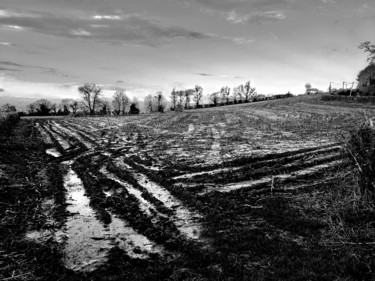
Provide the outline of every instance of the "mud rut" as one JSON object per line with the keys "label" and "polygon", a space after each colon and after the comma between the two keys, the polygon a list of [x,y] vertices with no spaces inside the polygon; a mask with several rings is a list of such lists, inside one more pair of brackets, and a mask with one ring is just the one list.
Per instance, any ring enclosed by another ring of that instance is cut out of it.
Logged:
{"label": "mud rut", "polygon": [[[239,157],[242,145],[248,150],[246,140],[233,145],[239,137],[218,120],[213,127],[193,118],[184,123],[189,125],[167,130],[173,120],[167,118],[160,120],[157,126],[151,118],[126,119],[122,124],[115,119],[69,119],[54,121],[40,121],[36,126],[44,140],[51,147],[45,152],[51,156],[51,161],[58,162],[65,172],[64,179],[68,217],[63,228],[45,231],[28,233],[26,238],[45,243],[49,238],[61,244],[66,267],[79,271],[91,271],[107,262],[107,254],[115,246],[131,258],[171,260],[189,255],[192,247],[196,253],[209,251],[213,247],[210,235],[205,232],[205,223],[209,214],[195,203],[198,198],[209,198],[219,193],[233,193],[270,194],[278,192],[288,192],[312,186],[324,175],[342,164],[341,145],[327,140],[320,143],[306,141],[299,147],[290,150],[287,143],[283,148],[261,148],[255,153]],[[228,115],[226,119],[235,124],[241,120]],[[46,215],[53,218],[53,212],[46,206]],[[250,133],[248,129],[243,133],[242,140]],[[257,138],[256,130],[252,130],[252,137]],[[54,203],[44,202],[48,206]]]}

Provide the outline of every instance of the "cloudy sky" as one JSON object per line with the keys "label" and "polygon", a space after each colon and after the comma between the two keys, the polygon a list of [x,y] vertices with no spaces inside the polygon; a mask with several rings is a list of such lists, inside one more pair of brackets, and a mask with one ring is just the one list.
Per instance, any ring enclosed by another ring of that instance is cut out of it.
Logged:
{"label": "cloudy sky", "polygon": [[104,0],[0,0],[0,100],[2,95],[35,98],[47,96],[53,98],[78,97],[77,86],[85,82],[94,82],[103,86],[109,96],[116,88],[125,88],[130,96],[142,97],[146,94],[162,90],[168,92],[174,87],[180,89],[193,87],[197,84],[202,86],[206,95],[224,86],[234,87],[250,79],[260,94],[284,93],[288,91],[296,94],[303,93],[305,82],[309,82],[315,87],[326,90],[330,82],[355,81],[356,75],[366,64],[366,56],[357,46],[364,41],[375,41],[375,0],[369,0]]}

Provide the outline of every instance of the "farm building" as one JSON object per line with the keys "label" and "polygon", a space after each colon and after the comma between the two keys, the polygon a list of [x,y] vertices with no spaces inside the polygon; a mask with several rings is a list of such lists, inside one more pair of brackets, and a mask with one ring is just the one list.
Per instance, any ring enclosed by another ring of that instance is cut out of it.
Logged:
{"label": "farm building", "polygon": [[358,77],[358,90],[364,93],[365,94],[375,95],[375,65],[373,64],[369,64],[366,68],[359,72]]}

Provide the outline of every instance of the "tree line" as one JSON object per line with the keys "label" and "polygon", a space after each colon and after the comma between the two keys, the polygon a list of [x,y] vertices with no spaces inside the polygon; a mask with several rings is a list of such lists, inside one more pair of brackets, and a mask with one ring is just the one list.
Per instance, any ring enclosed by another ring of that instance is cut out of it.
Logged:
{"label": "tree line", "polygon": [[[107,98],[103,96],[102,88],[94,83],[87,83],[78,87],[79,99],[62,99],[60,103],[53,103],[46,99],[40,99],[26,106],[27,115],[36,115],[40,116],[55,115],[72,115],[76,116],[83,115],[115,115],[140,114],[139,100],[134,96],[131,100],[127,95],[124,90],[120,89],[116,90],[111,99]],[[249,80],[247,82],[236,87],[231,88],[227,86],[223,86],[219,91],[209,94],[205,97],[209,100],[208,104],[203,103],[203,88],[197,84],[194,88],[181,90],[177,90],[174,88],[167,99],[161,90],[153,95],[149,94],[143,99],[143,105],[145,113],[162,112],[167,110],[176,111],[182,111],[187,109],[211,107],[259,101],[269,99],[263,95],[258,95],[255,86],[254,88]],[[284,95],[277,95],[272,98],[281,98],[293,96],[289,93]]]}
{"label": "tree line", "polygon": [[62,99],[60,103],[53,103],[46,99],[40,99],[26,106],[27,115],[36,115],[40,116],[57,115],[112,115],[139,114],[139,103],[136,98],[130,99],[126,94],[124,90],[117,90],[113,95],[111,100],[102,96],[102,88],[93,83],[86,83],[78,88],[80,99]]}

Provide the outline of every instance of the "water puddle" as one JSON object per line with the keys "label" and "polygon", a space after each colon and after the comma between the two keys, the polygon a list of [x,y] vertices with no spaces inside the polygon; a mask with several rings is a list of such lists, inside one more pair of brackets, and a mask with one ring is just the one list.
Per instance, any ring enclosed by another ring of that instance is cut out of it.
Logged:
{"label": "water puddle", "polygon": [[47,149],[46,152],[47,154],[52,156],[55,157],[60,157],[61,155],[57,150],[56,148],[49,148],[51,149]]}
{"label": "water puddle", "polygon": [[131,167],[123,162],[121,157],[117,159],[116,164],[122,168],[133,172],[134,177],[142,187],[143,187],[168,208],[174,211],[174,217],[172,220],[181,233],[185,235],[187,238],[196,240],[200,238],[201,234],[201,227],[197,220],[202,217],[197,213],[191,211],[184,207],[182,203],[176,198],[166,189],[151,181],[144,175],[133,171]]}
{"label": "water puddle", "polygon": [[[86,196],[83,184],[79,177],[71,168],[73,161],[66,161],[61,164],[67,166],[67,172],[64,178],[64,187],[67,192],[66,198],[67,210],[72,215],[67,218],[65,227],[61,229],[51,229],[28,232],[25,238],[44,243],[51,239],[63,245],[63,261],[66,267],[76,271],[92,271],[98,266],[107,262],[107,255],[109,250],[116,245],[121,249],[125,251],[128,256],[132,258],[148,258],[150,254],[158,254],[162,256],[165,251],[163,247],[155,244],[146,237],[138,233],[126,222],[118,218],[109,212],[112,218],[112,222],[108,225],[104,226],[101,222],[97,220],[95,212],[90,206],[90,199]],[[45,209],[45,213],[48,217],[52,217],[52,207],[55,204],[48,201],[45,205],[50,207]]]}

